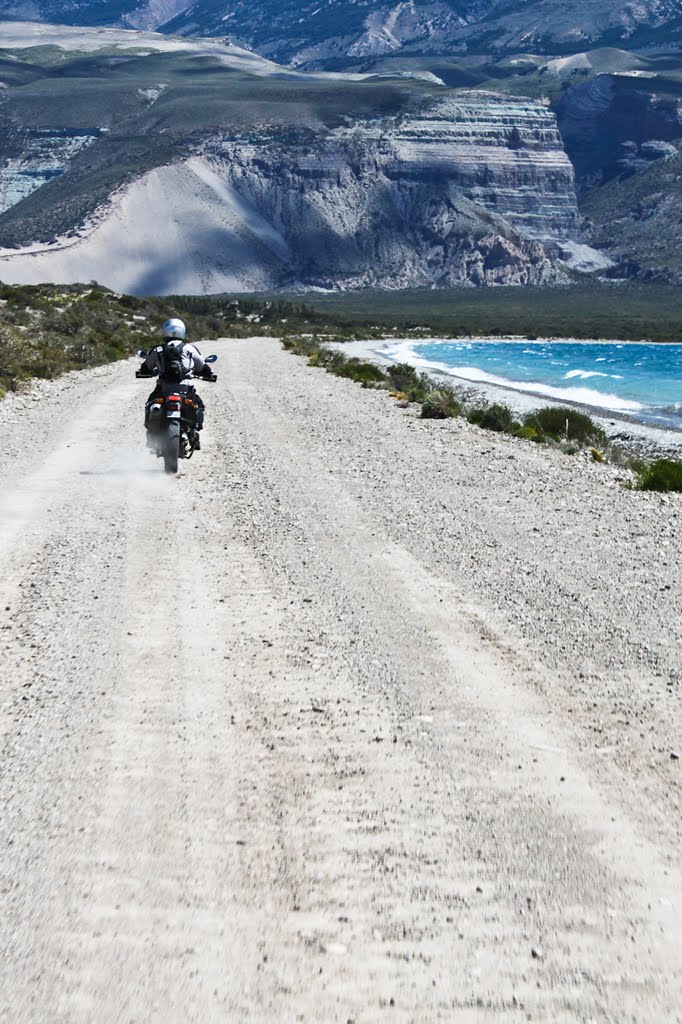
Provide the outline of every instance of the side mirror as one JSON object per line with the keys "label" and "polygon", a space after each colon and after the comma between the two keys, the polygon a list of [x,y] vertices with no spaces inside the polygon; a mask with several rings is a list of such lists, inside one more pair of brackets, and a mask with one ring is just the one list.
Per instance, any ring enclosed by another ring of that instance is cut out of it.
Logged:
{"label": "side mirror", "polygon": [[210,355],[206,357],[205,356],[204,362],[209,364],[214,363],[217,361],[217,355]]}
{"label": "side mirror", "polygon": [[137,356],[142,359],[146,358],[148,354],[147,351],[143,350],[138,350],[137,352]]}

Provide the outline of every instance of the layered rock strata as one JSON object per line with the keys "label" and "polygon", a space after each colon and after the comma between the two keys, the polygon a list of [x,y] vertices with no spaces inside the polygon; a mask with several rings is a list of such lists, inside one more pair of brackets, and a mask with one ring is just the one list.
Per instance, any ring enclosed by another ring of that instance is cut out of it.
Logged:
{"label": "layered rock strata", "polygon": [[296,276],[317,285],[406,287],[433,284],[531,284],[561,279],[563,274],[548,255],[546,243],[578,238],[579,228],[572,167],[563,150],[553,113],[540,104],[476,92],[443,98],[420,113],[381,123],[357,123],[319,138],[253,140],[217,139],[204,151],[214,173],[232,187],[287,240]]}

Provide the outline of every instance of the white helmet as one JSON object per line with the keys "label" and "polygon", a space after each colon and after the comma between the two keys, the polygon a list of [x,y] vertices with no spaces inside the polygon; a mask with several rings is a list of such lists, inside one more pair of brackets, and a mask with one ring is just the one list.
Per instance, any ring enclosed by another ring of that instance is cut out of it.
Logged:
{"label": "white helmet", "polygon": [[184,341],[186,336],[186,327],[183,321],[178,318],[171,318],[163,324],[162,330],[162,334],[165,339],[175,339],[180,341]]}

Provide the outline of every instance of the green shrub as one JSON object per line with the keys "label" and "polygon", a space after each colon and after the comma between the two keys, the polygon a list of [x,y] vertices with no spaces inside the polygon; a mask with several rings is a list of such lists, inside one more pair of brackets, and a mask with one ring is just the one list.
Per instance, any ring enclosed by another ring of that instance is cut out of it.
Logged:
{"label": "green shrub", "polygon": [[682,462],[666,459],[659,459],[644,468],[639,475],[637,485],[638,489],[662,492],[682,492]]}
{"label": "green shrub", "polygon": [[313,338],[303,338],[293,335],[282,338],[282,344],[285,349],[300,355],[306,355],[311,359],[322,355],[323,350],[318,341]]}
{"label": "green shrub", "polygon": [[452,392],[445,388],[443,389],[434,389],[427,395],[422,403],[421,416],[424,419],[443,419],[455,417],[460,414],[460,406]]}
{"label": "green shrub", "polygon": [[514,436],[526,440],[536,440],[540,436],[536,427],[531,425],[525,425],[513,431]]}
{"label": "green shrub", "polygon": [[309,361],[311,365],[316,365],[324,367],[331,373],[337,375],[343,375],[342,370],[350,360],[339,350],[327,347],[320,346],[316,353],[312,354]]}
{"label": "green shrub", "polygon": [[[381,369],[373,363],[354,358],[337,360],[328,365],[328,369],[336,375],[342,377],[347,378],[360,383],[365,387],[373,386],[380,382],[385,380],[385,375]],[[337,356],[342,355],[337,352]]]}
{"label": "green shrub", "polygon": [[524,425],[534,427],[538,433],[549,435],[553,440],[565,440],[584,445],[593,444],[597,442],[603,443],[606,438],[604,431],[587,415],[569,407],[544,407],[524,417]]}
{"label": "green shrub", "polygon": [[469,422],[489,430],[497,432],[506,432],[513,433],[519,426],[510,407],[500,403],[494,403],[488,406],[473,408],[468,415]]}
{"label": "green shrub", "polygon": [[435,390],[444,390],[438,388],[427,374],[418,372],[412,365],[403,363],[389,366],[386,370],[386,376],[391,389],[403,395],[411,402],[423,403],[431,392]]}
{"label": "green shrub", "polygon": [[386,370],[386,376],[392,389],[396,391],[406,393],[412,388],[419,384],[419,376],[415,368],[409,364],[403,363],[390,365]]}

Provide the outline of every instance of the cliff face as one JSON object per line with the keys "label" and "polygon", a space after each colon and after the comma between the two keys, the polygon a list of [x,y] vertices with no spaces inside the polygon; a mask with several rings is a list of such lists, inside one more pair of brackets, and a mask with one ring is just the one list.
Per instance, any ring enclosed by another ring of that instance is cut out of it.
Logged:
{"label": "cliff face", "polygon": [[562,148],[553,115],[541,105],[472,92],[441,100],[419,114],[389,122],[357,124],[318,139],[242,141],[223,136],[205,149],[214,173],[240,194],[287,242],[294,277],[314,285],[409,287],[430,284],[531,284],[563,278],[543,243],[578,238],[578,221],[572,168]]}
{"label": "cliff face", "polygon": [[682,227],[679,213],[682,202],[682,101],[676,79],[649,72],[603,74],[566,92],[558,112],[567,147],[576,166],[585,237],[607,255],[613,264],[608,273],[614,277],[664,280],[679,284],[682,280]]}
{"label": "cliff face", "polygon": [[682,141],[675,146],[668,145],[664,154],[624,179],[615,179],[587,194],[582,205],[587,236],[610,256],[613,263],[608,276],[619,278],[634,278],[665,281],[682,285],[682,221],[679,213],[682,208]]}
{"label": "cliff face", "polygon": [[[0,258],[0,277],[6,280],[59,280],[67,270],[71,280],[90,280],[101,248],[107,252],[101,282],[136,292],[246,290],[318,286],[326,288],[541,284],[566,280],[566,267],[556,258],[564,242],[569,252],[579,236],[572,167],[562,148],[553,114],[541,104],[475,92],[447,95],[424,104],[420,110],[390,120],[356,122],[331,131],[297,130],[217,134],[191,159],[146,176],[117,198],[80,240],[39,252],[5,252]],[[173,233],[172,258],[152,283],[148,277],[151,256],[144,217],[162,195],[157,215]]]}

